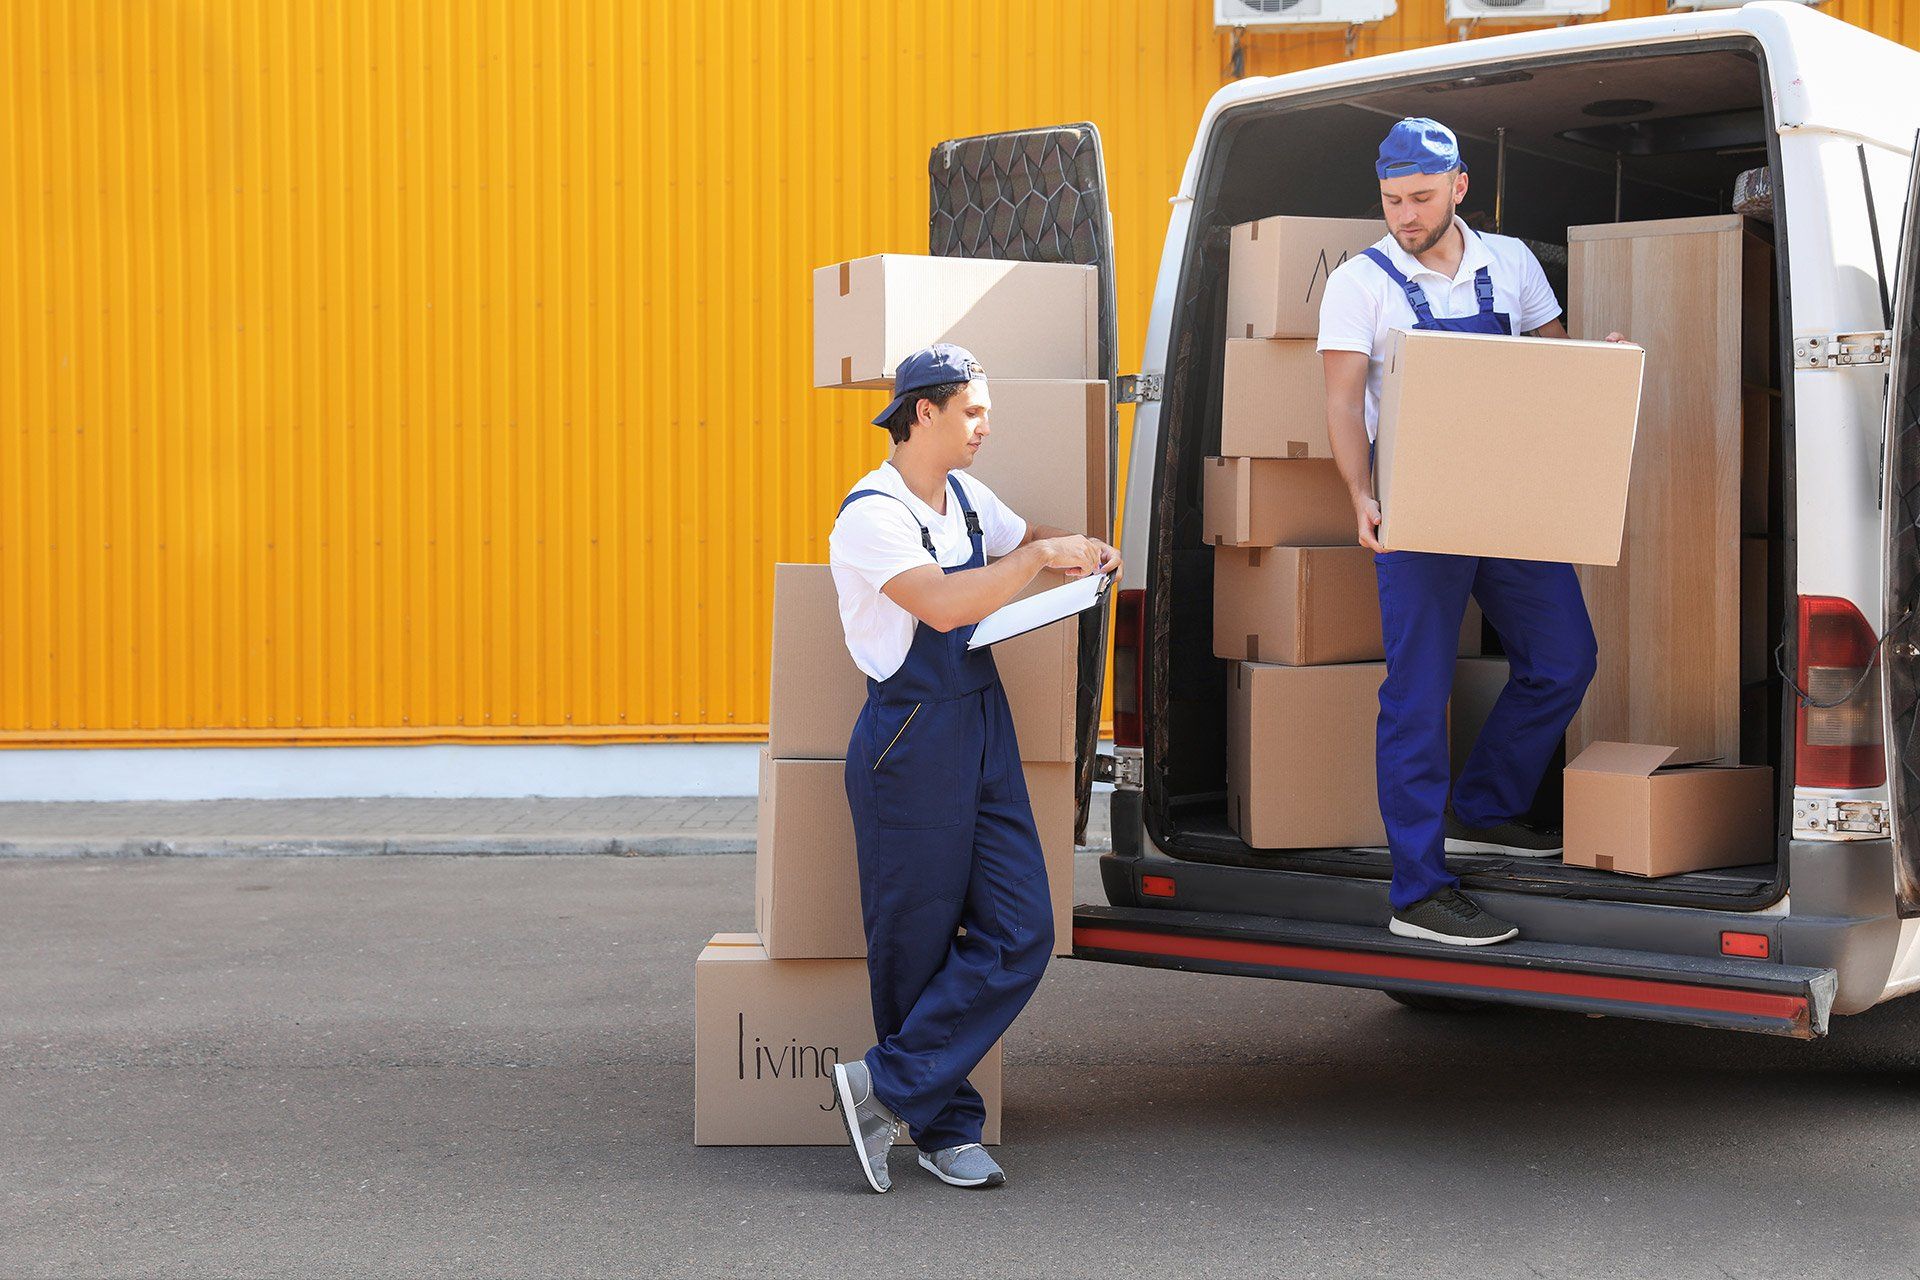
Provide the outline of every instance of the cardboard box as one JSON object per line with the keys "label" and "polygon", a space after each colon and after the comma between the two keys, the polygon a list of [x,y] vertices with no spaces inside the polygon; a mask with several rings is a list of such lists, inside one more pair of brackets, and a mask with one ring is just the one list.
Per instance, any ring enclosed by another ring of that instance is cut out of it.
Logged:
{"label": "cardboard box", "polygon": [[1501,657],[1475,657],[1457,659],[1449,708],[1449,736],[1450,778],[1457,779],[1494,705],[1507,683],[1510,673],[1508,659]]}
{"label": "cardboard box", "polygon": [[1074,903],[1074,829],[1076,812],[1075,763],[1027,763],[1024,767],[1035,823],[1041,839],[1053,909],[1056,957],[1072,954],[1072,915]]}
{"label": "cardboard box", "polygon": [[1315,665],[1385,659],[1373,553],[1358,545],[1346,547],[1219,547],[1215,549],[1214,604],[1214,654],[1223,658],[1288,665]]}
{"label": "cardboard box", "polygon": [[1741,658],[1740,681],[1744,684],[1766,681],[1772,664],[1772,650],[1776,639],[1771,627],[1768,606],[1769,550],[1766,538],[1742,537],[1741,542],[1740,615]]}
{"label": "cardboard box", "polygon": [[1260,340],[1230,339],[1225,345],[1220,455],[1277,458],[1332,458],[1328,432],[1322,360],[1312,340]]}
{"label": "cardboard box", "polygon": [[1340,265],[1363,251],[1386,234],[1384,224],[1376,219],[1272,217],[1236,226],[1231,230],[1226,332],[1233,338],[1314,338],[1318,335],[1320,306],[1327,277]]}
{"label": "cardboard box", "polygon": [[859,958],[866,954],[853,826],[847,797],[844,760],[777,759],[763,748],[760,759],[756,854],[755,923],[761,944],[772,959]]}
{"label": "cardboard box", "polygon": [[[761,750],[756,858],[755,922],[762,945],[772,959],[861,958],[866,952],[854,832],[845,787],[843,760],[781,760]],[[1074,763],[1028,762],[1023,767],[1048,874],[1058,956],[1071,953],[1075,800]]]}
{"label": "cardboard box", "polygon": [[975,355],[989,379],[1089,379],[1098,377],[1098,294],[1096,269],[1091,266],[948,257],[883,254],[819,268],[814,273],[814,386],[821,388],[889,388],[898,362],[910,353],[937,342],[957,343]]}
{"label": "cardboard box", "polygon": [[[694,1136],[695,1145],[843,1145],[848,1141],[830,1076],[833,1064],[860,1058],[875,1042],[867,967],[861,959],[773,960],[752,934],[716,934],[695,965]],[[1000,1141],[1002,1046],[996,1043],[969,1078],[986,1103],[985,1142]]]}
{"label": "cardboard box", "polygon": [[1357,546],[1357,526],[1353,503],[1335,464],[1329,459],[1254,459],[1238,457],[1212,457],[1203,462],[1203,541],[1219,546]]}
{"label": "cardboard box", "polygon": [[1617,742],[1592,742],[1565,769],[1564,863],[1650,877],[1772,861],[1774,854],[1772,770],[1765,766],[1672,763],[1674,747]]}
{"label": "cardboard box", "polygon": [[1387,671],[1383,662],[1297,668],[1244,662],[1233,665],[1228,674],[1228,813],[1232,828],[1253,848],[1378,847],[1386,839],[1377,799],[1375,749],[1378,691]]}
{"label": "cardboard box", "polygon": [[1108,384],[1104,381],[989,379],[991,431],[968,472],[1030,524],[1048,525],[1112,542],[1112,524],[1108,507],[1108,457],[1109,427]]}
{"label": "cardboard box", "polygon": [[[838,597],[828,565],[775,565],[773,647],[771,664],[769,746],[775,759],[843,759],[867,690],[867,681],[847,650],[838,611]],[[1011,704],[1022,757],[1032,761],[1072,761],[1075,756],[1075,705],[1078,676],[1077,623],[1069,622],[1040,629],[994,646],[995,662]]]}
{"label": "cardboard box", "polygon": [[1387,355],[1376,457],[1376,483],[1383,514],[1379,540],[1388,548],[1613,566],[1620,557],[1644,352],[1626,344],[1427,331],[1394,331]]}

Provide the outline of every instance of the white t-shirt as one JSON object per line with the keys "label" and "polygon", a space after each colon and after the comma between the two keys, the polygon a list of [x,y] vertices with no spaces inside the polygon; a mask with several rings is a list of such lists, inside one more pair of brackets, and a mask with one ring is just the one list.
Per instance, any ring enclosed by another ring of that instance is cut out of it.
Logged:
{"label": "white t-shirt", "polygon": [[[1553,321],[1562,311],[1535,255],[1518,238],[1475,232],[1456,216],[1455,225],[1462,231],[1466,246],[1458,270],[1451,280],[1406,253],[1391,234],[1374,243],[1408,280],[1419,285],[1435,317],[1457,320],[1479,311],[1474,279],[1480,266],[1488,266],[1496,310],[1512,317],[1515,334],[1522,334]],[[1369,257],[1360,253],[1333,270],[1323,292],[1317,351],[1354,351],[1370,355],[1365,398],[1365,422],[1370,441],[1376,436],[1385,354],[1392,329],[1413,330],[1418,319],[1403,289]]]}
{"label": "white t-shirt", "polygon": [[[972,552],[963,512],[950,487],[944,490],[946,514],[934,511],[912,493],[903,477],[889,461],[867,475],[848,491],[875,490],[892,496],[865,496],[840,511],[829,537],[830,562],[847,646],[860,670],[880,681],[894,675],[906,658],[919,620],[883,593],[884,585],[899,573],[933,563],[920,539],[921,524],[931,533],[938,564],[947,568],[964,565]],[[1018,548],[1026,536],[1027,522],[999,500],[984,484],[957,470],[956,475],[981,523],[985,556],[1000,557]]]}

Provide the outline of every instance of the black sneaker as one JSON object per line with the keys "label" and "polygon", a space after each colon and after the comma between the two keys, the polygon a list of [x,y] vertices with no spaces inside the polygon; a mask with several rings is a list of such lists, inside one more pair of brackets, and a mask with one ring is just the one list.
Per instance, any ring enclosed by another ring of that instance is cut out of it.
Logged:
{"label": "black sneaker", "polygon": [[1391,915],[1389,930],[1395,935],[1463,946],[1484,946],[1506,941],[1517,937],[1517,927],[1486,912],[1455,889],[1445,889]]}
{"label": "black sneaker", "polygon": [[1529,857],[1554,857],[1563,854],[1563,840],[1559,833],[1542,830],[1512,819],[1489,827],[1468,827],[1449,810],[1444,815],[1445,827],[1444,850],[1451,854],[1481,853]]}

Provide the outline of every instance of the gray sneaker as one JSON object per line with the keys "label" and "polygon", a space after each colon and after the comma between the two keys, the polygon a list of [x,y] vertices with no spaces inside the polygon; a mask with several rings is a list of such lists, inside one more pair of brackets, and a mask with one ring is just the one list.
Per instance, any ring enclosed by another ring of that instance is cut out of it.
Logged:
{"label": "gray sneaker", "polygon": [[1468,827],[1449,810],[1445,814],[1444,851],[1453,854],[1478,853],[1540,858],[1562,856],[1564,843],[1559,834],[1511,820],[1488,827]]}
{"label": "gray sneaker", "polygon": [[920,1165],[949,1185],[968,1188],[1003,1186],[1006,1179],[1003,1171],[979,1143],[970,1143],[938,1150],[932,1153],[921,1151],[917,1159]]}
{"label": "gray sneaker", "polygon": [[1517,927],[1486,912],[1471,900],[1453,889],[1445,889],[1393,914],[1388,927],[1394,935],[1463,946],[1485,946],[1506,941],[1518,936]]}
{"label": "gray sneaker", "polygon": [[883,1193],[891,1189],[887,1166],[888,1153],[897,1133],[898,1117],[878,1099],[873,1090],[868,1069],[862,1060],[834,1065],[833,1076],[836,1093],[852,1146],[860,1159],[863,1174],[873,1191]]}

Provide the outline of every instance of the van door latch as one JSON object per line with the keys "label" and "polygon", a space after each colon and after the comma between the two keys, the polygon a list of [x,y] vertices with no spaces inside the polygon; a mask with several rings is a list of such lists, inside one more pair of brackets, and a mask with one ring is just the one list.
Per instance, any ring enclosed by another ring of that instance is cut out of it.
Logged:
{"label": "van door latch", "polygon": [[1826,796],[1796,794],[1794,800],[1793,834],[1797,838],[1837,841],[1883,839],[1891,837],[1890,817],[1887,804],[1878,800],[1844,800]]}
{"label": "van door latch", "polygon": [[1135,403],[1158,402],[1161,398],[1162,381],[1160,374],[1121,375],[1117,380],[1117,403]]}
{"label": "van door latch", "polygon": [[1094,781],[1111,784],[1120,789],[1138,790],[1144,785],[1142,757],[1137,754],[1113,754],[1099,753],[1094,756],[1092,773]]}
{"label": "van door latch", "polygon": [[1848,333],[1795,336],[1793,347],[1794,369],[1823,369],[1870,364],[1885,364],[1891,359],[1892,342],[1890,332],[1884,330]]}

